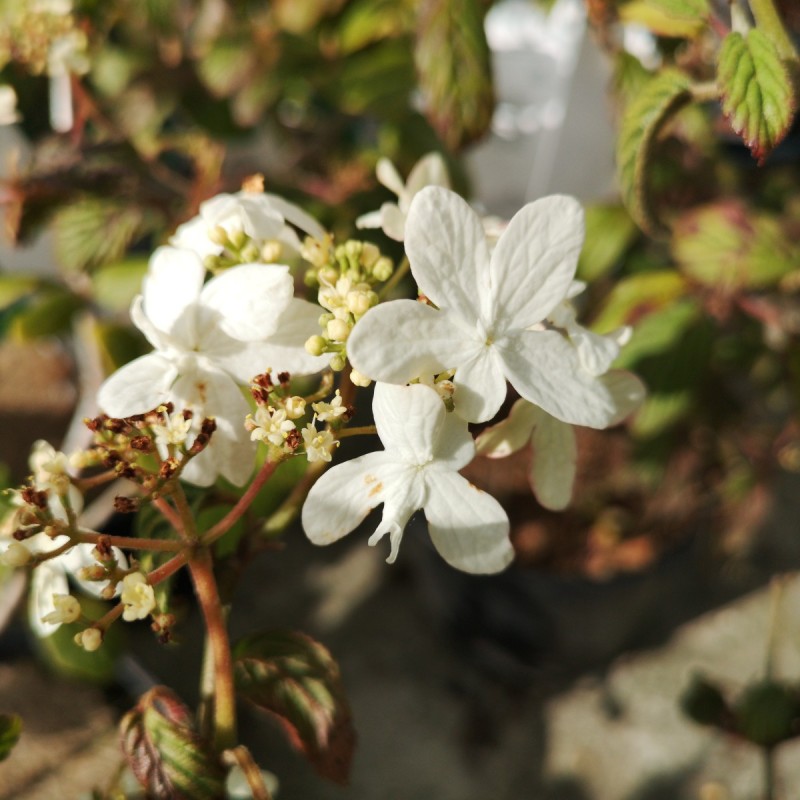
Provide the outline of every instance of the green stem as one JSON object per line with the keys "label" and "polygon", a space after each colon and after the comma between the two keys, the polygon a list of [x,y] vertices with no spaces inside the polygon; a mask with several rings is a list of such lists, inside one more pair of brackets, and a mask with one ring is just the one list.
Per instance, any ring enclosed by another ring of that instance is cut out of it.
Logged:
{"label": "green stem", "polygon": [[407,257],[404,258],[398,267],[378,293],[379,298],[382,300],[389,296],[393,290],[410,270],[410,263]]}
{"label": "green stem", "polygon": [[770,747],[763,748],[764,772],[764,800],[775,800],[775,771],[774,748]]}
{"label": "green stem", "polygon": [[362,435],[373,435],[377,434],[377,427],[372,425],[363,426],[343,429],[335,432],[336,439],[348,438],[347,437]]}
{"label": "green stem", "polygon": [[214,692],[213,699],[213,733],[212,740],[215,750],[219,753],[236,745],[236,716],[235,693],[233,674],[233,662],[224,611],[218,593],[210,552],[206,549],[201,549],[189,563],[189,567],[195,590],[204,617],[209,647],[213,661]]}
{"label": "green stem", "polygon": [[278,462],[266,461],[261,468],[247,489],[230,511],[217,523],[204,533],[201,540],[202,544],[208,546],[225,534],[242,516],[252,503],[260,490],[276,469]]}
{"label": "green stem", "polygon": [[788,60],[797,61],[797,53],[792,40],[776,8],[773,0],[749,0],[751,10],[759,28],[770,37],[776,46],[781,57]]}

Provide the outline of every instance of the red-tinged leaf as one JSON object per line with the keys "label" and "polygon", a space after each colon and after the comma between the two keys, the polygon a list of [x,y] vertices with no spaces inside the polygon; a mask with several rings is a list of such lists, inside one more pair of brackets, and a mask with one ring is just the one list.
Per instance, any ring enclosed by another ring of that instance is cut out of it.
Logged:
{"label": "red-tinged leaf", "polygon": [[356,738],[338,667],[327,649],[301,633],[276,631],[253,635],[240,642],[234,649],[234,664],[236,684],[239,693],[261,709],[275,715],[280,721],[293,745],[303,752],[321,775],[341,785],[347,785]]}
{"label": "red-tinged leaf", "polygon": [[141,697],[136,707],[125,715],[120,724],[121,744],[130,768],[142,786],[154,800],[217,800],[224,795],[224,771],[206,747],[197,732],[191,712],[170,689],[158,686]]}
{"label": "red-tinged leaf", "polygon": [[742,138],[760,164],[785,136],[792,124],[796,109],[796,99],[790,75],[780,56],[775,44],[765,33],[753,28],[746,36],[735,32],[727,35],[720,50],[717,76],[722,96],[722,108],[734,131]]}

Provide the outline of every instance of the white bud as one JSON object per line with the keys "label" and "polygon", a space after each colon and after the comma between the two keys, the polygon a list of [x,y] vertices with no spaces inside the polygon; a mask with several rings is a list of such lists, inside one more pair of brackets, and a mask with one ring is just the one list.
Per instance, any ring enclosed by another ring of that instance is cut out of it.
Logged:
{"label": "white bud", "polygon": [[9,567],[15,568],[24,566],[30,562],[32,555],[28,548],[18,542],[12,542],[4,552],[0,556],[0,562]]}
{"label": "white bud", "polygon": [[334,341],[344,342],[350,334],[351,330],[351,326],[346,321],[339,319],[335,319],[328,322],[326,330],[328,337]]}
{"label": "white bud", "polygon": [[353,384],[358,387],[365,388],[369,386],[372,381],[366,376],[356,370],[352,369],[350,375],[350,379]]}
{"label": "white bud", "polygon": [[93,652],[97,650],[102,643],[103,637],[102,631],[97,628],[90,627],[78,633],[74,638],[75,643],[88,652]]}
{"label": "white bud", "polygon": [[284,403],[284,407],[288,418],[293,420],[301,417],[305,414],[306,402],[304,398],[297,396],[293,396],[286,399]]}
{"label": "white bud", "polygon": [[79,601],[73,596],[66,594],[53,594],[53,600],[54,610],[50,612],[42,618],[42,622],[53,624],[71,623],[76,621],[81,615],[81,607]]}

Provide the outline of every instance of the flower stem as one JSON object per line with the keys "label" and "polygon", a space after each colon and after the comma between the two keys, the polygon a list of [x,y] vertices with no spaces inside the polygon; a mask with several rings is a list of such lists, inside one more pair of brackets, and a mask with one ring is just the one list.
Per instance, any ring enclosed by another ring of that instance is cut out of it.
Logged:
{"label": "flower stem", "polygon": [[173,540],[140,538],[108,535],[90,531],[83,531],[76,534],[71,538],[73,542],[96,544],[102,539],[105,544],[131,550],[147,550],[163,552],[179,552],[185,546],[181,543]]}
{"label": "flower stem", "polygon": [[791,38],[776,8],[773,0],[749,0],[751,10],[759,28],[770,37],[776,46],[781,57],[788,60],[797,61],[798,55]]}
{"label": "flower stem", "polygon": [[252,503],[260,490],[276,469],[278,462],[265,461],[261,468],[247,489],[230,511],[217,523],[202,535],[201,543],[206,546],[210,545],[227,532],[242,516]]}
{"label": "flower stem", "polygon": [[244,744],[223,752],[223,763],[230,766],[237,765],[242,771],[252,792],[253,800],[273,800],[269,790],[265,784],[260,770],[254,761],[250,752]]}
{"label": "flower stem", "polygon": [[410,267],[410,263],[407,257],[404,257],[401,263],[391,276],[385,285],[383,286],[378,294],[381,300],[385,299],[393,290],[405,276],[409,271]]}
{"label": "flower stem", "polygon": [[272,537],[283,531],[296,517],[302,504],[311,488],[316,481],[328,467],[328,462],[318,461],[310,464],[300,481],[294,487],[289,495],[264,523],[262,531],[266,537]]}
{"label": "flower stem", "polygon": [[159,497],[152,500],[153,505],[181,536],[184,536],[183,526],[180,517],[164,498]]}
{"label": "flower stem", "polygon": [[236,745],[236,718],[235,693],[233,675],[233,663],[224,612],[218,593],[210,552],[203,547],[189,562],[189,567],[197,597],[204,617],[209,647],[213,661],[214,686],[213,707],[213,733],[212,740],[216,751],[220,752]]}
{"label": "flower stem", "polygon": [[373,435],[377,434],[377,429],[375,425],[366,425],[364,426],[349,428],[345,428],[335,432],[336,439],[346,438],[351,436],[366,435]]}

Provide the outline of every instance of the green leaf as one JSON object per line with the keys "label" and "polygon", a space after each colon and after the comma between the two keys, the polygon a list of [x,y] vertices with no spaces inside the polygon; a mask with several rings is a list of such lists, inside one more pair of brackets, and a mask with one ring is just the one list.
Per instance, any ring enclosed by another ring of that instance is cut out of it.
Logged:
{"label": "green leaf", "polygon": [[489,127],[494,109],[494,97],[489,47],[486,40],[484,26],[484,4],[478,0],[422,0],[418,9],[416,46],[414,54],[426,116],[450,150],[456,150],[483,136]]}
{"label": "green leaf", "polygon": [[142,696],[134,709],[127,713],[120,723],[121,743],[127,761],[138,781],[154,800],[217,800],[224,795],[224,772],[198,734],[190,711],[170,689],[158,685]]}
{"label": "green leaf", "polygon": [[22,342],[40,337],[60,334],[68,329],[73,315],[84,304],[81,299],[67,291],[56,287],[51,287],[40,290],[9,322],[8,335]]}
{"label": "green leaf", "polygon": [[0,274],[0,312],[6,309],[10,306],[33,293],[40,283],[40,279],[26,274],[15,273]]}
{"label": "green leaf", "polygon": [[368,45],[381,40],[397,36],[399,32],[409,32],[411,21],[408,8],[395,0],[358,0],[348,3],[339,25],[338,34],[339,51],[345,56],[362,49]]}
{"label": "green leaf", "polygon": [[676,223],[673,230],[672,252],[685,275],[702,284],[729,291],[764,288],[774,285],[788,273],[800,267],[800,249],[792,243],[783,229],[779,218],[771,214],[750,209],[740,202],[728,201],[705,206],[686,213]]}
{"label": "green leaf", "polygon": [[256,55],[250,48],[253,45],[248,42],[237,40],[217,40],[198,63],[197,68],[199,77],[215,97],[227,97],[245,84],[249,76],[256,66]]}
{"label": "green leaf", "polygon": [[143,278],[147,271],[148,263],[148,258],[133,258],[114,264],[110,264],[95,272],[92,277],[93,292],[95,301],[110,311],[117,312],[126,311],[130,306],[132,300],[141,290]]}
{"label": "green leaf", "polygon": [[586,235],[577,270],[577,277],[582,280],[591,282],[606,274],[612,269],[632,243],[637,235],[637,228],[625,208],[617,204],[599,204],[586,208]]}
{"label": "green leaf", "polygon": [[617,163],[618,177],[626,207],[639,226],[653,236],[665,233],[664,225],[657,219],[648,190],[648,171],[658,137],[667,122],[691,100],[689,79],[684,73],[671,69],[667,69],[648,81],[641,91],[625,110],[617,146]]}
{"label": "green leaf", "polygon": [[22,720],[17,714],[6,714],[0,714],[0,762],[8,757],[19,739],[23,726]]}
{"label": "green leaf", "polygon": [[54,220],[56,244],[59,259],[64,268],[70,271],[90,270],[121,258],[129,244],[145,230],[145,216],[142,210],[134,206],[116,203],[110,200],[83,199],[59,210]]}
{"label": "green leaf", "polygon": [[791,126],[796,108],[796,100],[790,76],[772,40],[760,29],[751,29],[746,37],[736,32],[727,35],[720,48],[717,77],[722,94],[722,108],[734,131],[742,137],[754,156],[761,163],[784,137]]}
{"label": "green leaf", "polygon": [[283,726],[291,742],[302,751],[321,775],[341,785],[347,784],[355,742],[355,735],[337,664],[326,648],[305,635],[293,632],[274,631],[254,635],[239,642],[234,649],[234,666],[236,685],[240,694],[261,709],[275,715]]}
{"label": "green leaf", "polygon": [[619,17],[623,22],[641,24],[656,34],[669,37],[694,38],[703,28],[709,11],[707,0],[635,0],[622,6],[619,10]]}
{"label": "green leaf", "polygon": [[660,270],[634,275],[618,282],[610,293],[598,317],[593,321],[592,328],[596,330],[611,330],[622,325],[635,325],[644,317],[672,303],[686,293],[687,283],[683,277],[673,270]]}

